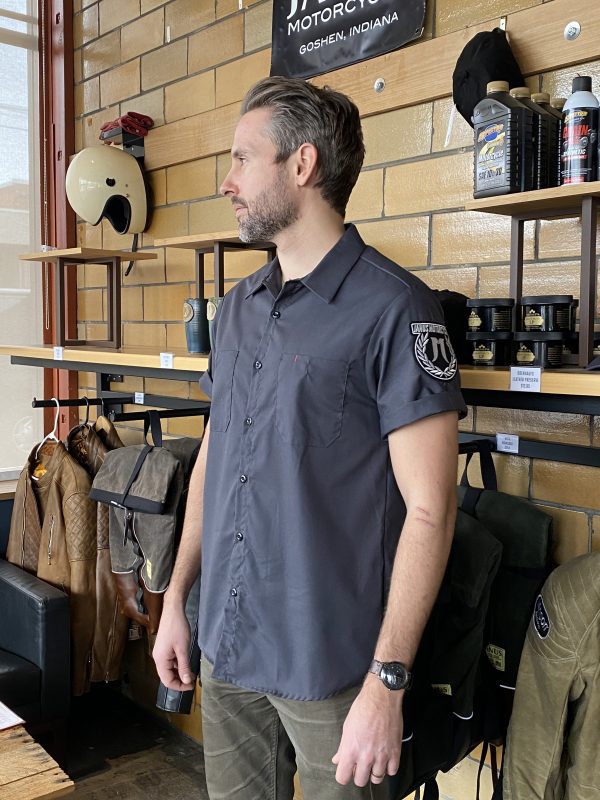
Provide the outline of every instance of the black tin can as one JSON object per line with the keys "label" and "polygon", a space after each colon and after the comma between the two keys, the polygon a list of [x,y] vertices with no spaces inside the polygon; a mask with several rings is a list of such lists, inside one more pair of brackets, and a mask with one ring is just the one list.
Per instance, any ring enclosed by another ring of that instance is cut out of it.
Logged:
{"label": "black tin can", "polygon": [[512,333],[508,332],[470,332],[465,333],[467,340],[472,343],[472,363],[477,366],[509,366],[511,350]]}
{"label": "black tin can", "polygon": [[480,332],[489,332],[512,331],[512,312],[515,302],[513,298],[486,298],[484,299],[469,299],[466,304],[468,311],[467,326],[469,331]]}
{"label": "black tin can", "polygon": [[183,316],[185,328],[187,348],[189,353],[208,353],[210,349],[209,329],[207,315],[207,300],[202,298],[189,298],[184,301]]}
{"label": "black tin can", "polygon": [[[579,331],[573,331],[575,332],[565,334],[565,339],[563,343],[563,353],[566,355],[579,355]],[[595,357],[600,355],[600,331],[595,331],[593,335],[593,356]]]}
{"label": "black tin can", "polygon": [[514,334],[514,342],[513,365],[528,367],[552,368],[561,366],[563,361],[563,343],[565,339],[565,334],[561,332],[549,332],[532,331],[528,332],[518,332]]}
{"label": "black tin can", "polygon": [[533,296],[523,297],[521,301],[521,327],[522,331],[561,332],[566,332],[574,330],[575,311],[577,307],[572,295],[550,295],[546,296]]}

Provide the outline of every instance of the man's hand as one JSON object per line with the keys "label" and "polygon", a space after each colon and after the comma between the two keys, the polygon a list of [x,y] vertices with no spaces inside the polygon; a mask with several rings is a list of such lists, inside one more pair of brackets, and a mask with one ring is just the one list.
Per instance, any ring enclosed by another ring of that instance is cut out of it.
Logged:
{"label": "man's hand", "polygon": [[362,689],[352,705],[344,723],[341,741],[337,752],[332,760],[337,766],[336,781],[341,784],[347,784],[353,779],[356,786],[366,786],[369,781],[375,784],[381,783],[386,775],[394,775],[399,769],[403,729],[402,706],[403,691],[392,692],[386,688],[376,676],[368,675]]}
{"label": "man's hand", "polygon": [[190,638],[191,639],[190,627],[182,607],[176,606],[164,608],[152,655],[161,681],[167,688],[180,691],[187,691],[193,688],[195,679],[189,664]]}

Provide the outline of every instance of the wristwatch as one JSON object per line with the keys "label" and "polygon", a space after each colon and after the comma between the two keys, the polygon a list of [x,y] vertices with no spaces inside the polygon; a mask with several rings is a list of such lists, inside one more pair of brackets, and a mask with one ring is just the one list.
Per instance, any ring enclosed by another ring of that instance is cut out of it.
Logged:
{"label": "wristwatch", "polygon": [[409,690],[412,683],[412,674],[404,664],[400,662],[383,662],[373,659],[368,671],[378,676],[389,690]]}

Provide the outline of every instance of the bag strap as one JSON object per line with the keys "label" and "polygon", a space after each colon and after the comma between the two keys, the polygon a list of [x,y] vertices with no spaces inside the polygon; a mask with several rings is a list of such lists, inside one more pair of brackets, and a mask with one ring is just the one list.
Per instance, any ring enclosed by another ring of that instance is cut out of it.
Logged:
{"label": "bag strap", "polygon": [[149,428],[151,429],[153,443],[155,447],[162,447],[163,443],[162,436],[162,432],[160,418],[158,411],[154,410],[150,410],[146,412],[146,416],[144,419],[144,438],[146,441]]}
{"label": "bag strap", "polygon": [[132,485],[137,477],[148,454],[150,452],[154,449],[152,445],[146,444],[138,456],[134,467],[119,501],[122,506],[126,506],[126,499]]}
{"label": "bag strap", "polygon": [[468,467],[474,453],[479,453],[480,457],[480,467],[484,489],[497,491],[497,478],[494,464],[492,456],[492,447],[491,442],[487,439],[478,439],[469,443],[470,447],[466,452],[467,456],[465,468],[462,475],[460,483],[462,486],[469,487],[468,474]]}
{"label": "bag strap", "polygon": [[492,446],[490,441],[486,439],[478,439],[461,446],[461,451],[466,453],[466,464],[459,484],[466,489],[460,506],[462,510],[471,516],[475,516],[475,508],[483,490],[470,485],[468,478],[468,468],[474,453],[479,453],[482,479],[484,489],[488,490],[497,491],[497,478],[492,455]]}
{"label": "bag strap", "polygon": [[439,792],[439,788],[437,782],[435,778],[431,778],[426,781],[424,785],[423,800],[439,800],[440,795]]}

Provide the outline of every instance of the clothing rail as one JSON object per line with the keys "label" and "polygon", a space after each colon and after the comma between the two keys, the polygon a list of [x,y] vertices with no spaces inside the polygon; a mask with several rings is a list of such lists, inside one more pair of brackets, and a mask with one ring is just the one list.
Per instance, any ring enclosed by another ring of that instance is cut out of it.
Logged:
{"label": "clothing rail", "polygon": [[[208,418],[210,410],[210,403],[200,403],[197,407],[193,407],[184,409],[162,409],[155,411],[161,419],[166,418],[170,418],[196,416],[203,416],[206,422]],[[148,411],[132,412],[116,412],[111,410],[108,414],[110,420],[114,422],[144,420],[148,418]]]}
{"label": "clothing rail", "polygon": [[63,399],[59,398],[55,399],[44,400],[33,399],[32,404],[32,408],[55,408],[57,404],[61,407],[82,407],[88,405],[92,406],[128,403],[134,403],[134,396],[130,394],[123,394],[108,398],[87,398]]}

